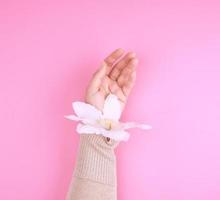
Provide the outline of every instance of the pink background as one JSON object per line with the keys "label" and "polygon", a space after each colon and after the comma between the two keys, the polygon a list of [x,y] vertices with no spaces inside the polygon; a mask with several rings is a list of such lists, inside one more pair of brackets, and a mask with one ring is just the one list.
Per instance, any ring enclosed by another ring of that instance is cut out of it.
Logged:
{"label": "pink background", "polygon": [[140,62],[137,82],[122,119],[148,122],[153,126],[153,130],[146,133],[139,130],[132,131],[130,140],[126,143],[121,143],[117,150],[118,167],[119,200],[143,199],[148,200],[220,200],[220,29],[220,5],[218,1],[171,0],[141,1],[107,1],[27,1],[0,1],[0,143],[0,200],[64,200],[75,162],[77,146],[79,137],[75,132],[75,124],[64,119],[63,115],[72,114],[71,101],[83,99],[84,90],[91,75],[105,56],[114,49],[120,47],[137,52]]}

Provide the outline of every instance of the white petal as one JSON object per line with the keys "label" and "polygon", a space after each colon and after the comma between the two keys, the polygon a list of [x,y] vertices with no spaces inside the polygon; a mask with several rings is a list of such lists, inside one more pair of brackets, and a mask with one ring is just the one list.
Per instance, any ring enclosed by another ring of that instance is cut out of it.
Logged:
{"label": "white petal", "polygon": [[77,121],[81,121],[85,124],[87,124],[94,125],[96,122],[96,120],[85,119],[83,118],[78,117],[75,115],[67,115],[63,117],[65,117],[65,118],[70,120]]}
{"label": "white petal", "polygon": [[79,121],[82,120],[78,117],[74,115],[67,115],[63,117],[66,117],[64,118],[75,121]]}
{"label": "white petal", "polygon": [[146,130],[148,130],[152,129],[152,126],[145,124],[140,124],[136,127],[138,128]]}
{"label": "white petal", "polygon": [[89,104],[82,102],[73,102],[73,104],[72,105],[74,110],[76,114],[79,118],[94,120],[100,119],[101,115],[102,115],[100,111],[98,110],[93,106]]}
{"label": "white petal", "polygon": [[117,141],[127,141],[129,138],[130,137],[128,133],[127,132],[122,130],[123,131],[112,131],[102,130],[102,134],[107,137],[108,137]]}
{"label": "white petal", "polygon": [[79,123],[77,126],[76,132],[77,130],[78,133],[87,134],[100,134],[100,132],[101,134],[100,129],[93,127],[93,126],[81,124]]}
{"label": "white petal", "polygon": [[121,123],[122,129],[126,130],[127,129],[134,128],[138,128],[146,130],[152,129],[152,127],[150,125],[137,123],[135,122],[128,122],[126,123]]}
{"label": "white petal", "polygon": [[121,113],[121,108],[120,103],[117,97],[118,96],[112,95],[114,94],[109,94],[105,100],[103,111],[104,118],[106,119],[110,119],[118,121],[120,119]]}

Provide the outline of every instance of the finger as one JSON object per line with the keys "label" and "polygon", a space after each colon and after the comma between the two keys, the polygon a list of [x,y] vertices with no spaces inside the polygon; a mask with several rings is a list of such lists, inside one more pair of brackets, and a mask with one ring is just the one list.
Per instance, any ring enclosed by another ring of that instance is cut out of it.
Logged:
{"label": "finger", "polygon": [[109,56],[104,59],[104,60],[106,63],[108,67],[107,68],[107,76],[111,70],[114,63],[124,54],[124,50],[120,48],[118,49],[117,49],[110,54]]}
{"label": "finger", "polygon": [[109,85],[111,81],[108,77],[109,76],[105,76],[102,80],[101,84],[99,88],[99,92],[101,92],[106,98],[107,94],[111,93],[110,92],[109,87]]}
{"label": "finger", "polygon": [[135,58],[131,60],[125,68],[121,71],[119,76],[117,80],[118,85],[121,87],[126,84],[129,78],[133,71],[135,71],[136,67],[138,63],[138,60]]}
{"label": "finger", "polygon": [[109,89],[110,87],[110,91],[111,93],[116,95],[121,102],[125,102],[126,101],[126,97],[125,97],[123,92],[121,88],[118,86],[116,82],[112,82],[114,83],[110,84]]}
{"label": "finger", "polygon": [[93,77],[90,82],[87,91],[88,89],[88,93],[94,93],[98,91],[102,83],[102,82],[106,75],[107,66],[105,62],[103,62],[98,70],[94,73]]}
{"label": "finger", "polygon": [[127,82],[128,83],[126,83],[122,86],[122,90],[125,96],[127,97],[130,93],[134,85],[136,78],[136,71],[132,72],[132,73],[129,78]]}
{"label": "finger", "polygon": [[117,80],[118,76],[119,77],[121,70],[123,70],[124,66],[125,68],[129,62],[132,58],[135,58],[135,53],[131,52],[128,53],[116,64],[115,65],[110,73],[110,78],[113,80]]}

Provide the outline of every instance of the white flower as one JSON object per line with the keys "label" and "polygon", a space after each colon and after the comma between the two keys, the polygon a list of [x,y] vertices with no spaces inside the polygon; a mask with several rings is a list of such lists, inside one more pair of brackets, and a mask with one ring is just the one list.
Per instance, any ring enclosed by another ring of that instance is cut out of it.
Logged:
{"label": "white flower", "polygon": [[71,115],[65,116],[67,119],[82,122],[77,125],[77,132],[81,134],[100,134],[118,141],[124,140],[125,141],[129,139],[129,134],[125,131],[128,129],[132,128],[151,129],[151,126],[143,124],[141,124],[133,122],[128,122],[124,123],[119,121],[121,114],[121,108],[120,103],[117,97],[118,96],[112,95],[114,94],[109,94],[105,100],[104,105],[103,111],[102,112],[97,109],[93,106],[89,104],[82,102],[73,102],[73,108],[76,114],[77,115]]}

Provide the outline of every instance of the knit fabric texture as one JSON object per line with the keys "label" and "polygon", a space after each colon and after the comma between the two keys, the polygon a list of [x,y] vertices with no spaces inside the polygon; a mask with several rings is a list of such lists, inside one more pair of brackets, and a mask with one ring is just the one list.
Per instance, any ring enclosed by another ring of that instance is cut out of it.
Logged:
{"label": "knit fabric texture", "polygon": [[76,165],[74,170],[73,175],[69,188],[67,195],[66,200],[117,200],[117,184],[116,157],[114,151],[115,147],[119,144],[119,142],[105,137],[101,135],[91,134],[81,134],[77,156]]}

